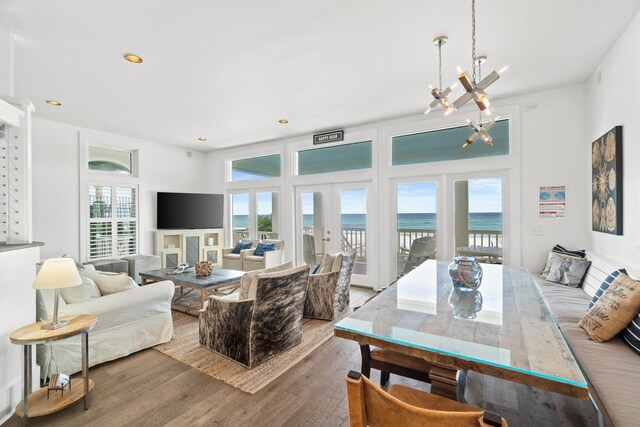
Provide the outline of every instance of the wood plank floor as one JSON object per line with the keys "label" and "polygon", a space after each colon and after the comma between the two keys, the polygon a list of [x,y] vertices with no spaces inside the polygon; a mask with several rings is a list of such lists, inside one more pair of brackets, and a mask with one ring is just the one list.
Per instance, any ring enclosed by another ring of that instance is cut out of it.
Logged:
{"label": "wood plank floor", "polygon": [[[246,394],[152,349],[147,349],[122,359],[92,368],[90,374],[96,384],[90,398],[90,409],[84,412],[80,403],[59,413],[29,420],[29,425],[38,426],[243,426],[348,426],[347,404],[344,378],[349,369],[359,370],[360,364],[359,350],[356,343],[333,337],[291,369],[255,395]],[[467,395],[484,407],[505,416],[511,426],[597,426],[596,412],[590,402],[577,400],[480,375],[470,373],[468,377]],[[391,382],[428,390],[429,385],[391,375]],[[14,416],[3,425],[14,427],[19,425],[19,419]],[[380,374],[373,370],[372,377],[377,382]]]}

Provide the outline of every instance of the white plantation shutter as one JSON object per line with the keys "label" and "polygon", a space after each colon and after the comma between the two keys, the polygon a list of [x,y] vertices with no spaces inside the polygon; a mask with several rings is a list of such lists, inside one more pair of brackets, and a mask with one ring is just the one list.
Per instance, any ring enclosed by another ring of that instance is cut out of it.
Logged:
{"label": "white plantation shutter", "polygon": [[131,186],[119,184],[113,185],[88,185],[89,227],[88,240],[89,252],[89,260],[119,257],[138,253],[137,186]]}

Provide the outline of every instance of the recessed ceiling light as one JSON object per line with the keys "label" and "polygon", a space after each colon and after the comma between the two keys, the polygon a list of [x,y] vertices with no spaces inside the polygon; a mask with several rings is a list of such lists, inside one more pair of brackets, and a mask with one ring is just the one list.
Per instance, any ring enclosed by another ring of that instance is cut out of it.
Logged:
{"label": "recessed ceiling light", "polygon": [[62,106],[63,104],[61,102],[54,100],[46,100],[46,103],[53,106]]}
{"label": "recessed ceiling light", "polygon": [[206,142],[207,140],[208,139],[204,137],[200,137],[199,136],[198,141],[202,142]]}
{"label": "recessed ceiling light", "polygon": [[284,119],[279,120],[279,123],[282,124],[287,124],[289,123],[288,120]]}
{"label": "recessed ceiling light", "polygon": [[123,58],[128,61],[134,63],[142,63],[143,61],[143,59],[139,56],[135,54],[131,53],[125,53],[124,55],[123,53]]}

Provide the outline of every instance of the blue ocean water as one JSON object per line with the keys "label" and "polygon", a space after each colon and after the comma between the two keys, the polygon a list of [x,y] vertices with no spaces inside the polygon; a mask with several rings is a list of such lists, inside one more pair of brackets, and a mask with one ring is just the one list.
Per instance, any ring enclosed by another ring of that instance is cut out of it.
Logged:
{"label": "blue ocean water", "polygon": [[[402,213],[398,215],[398,229],[436,229],[436,213]],[[469,230],[502,230],[502,214],[499,212],[483,213],[469,213]],[[366,214],[341,214],[342,228],[365,228],[366,218]],[[233,225],[234,229],[248,228],[248,215],[233,215]],[[313,227],[313,214],[305,214],[303,220],[305,227]]]}

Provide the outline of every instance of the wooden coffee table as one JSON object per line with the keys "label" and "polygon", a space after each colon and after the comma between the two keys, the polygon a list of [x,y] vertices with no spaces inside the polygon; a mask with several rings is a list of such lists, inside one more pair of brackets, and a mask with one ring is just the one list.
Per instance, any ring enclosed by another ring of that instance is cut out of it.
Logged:
{"label": "wooden coffee table", "polygon": [[[174,269],[170,268],[155,270],[140,273],[141,281],[142,286],[155,282],[169,280],[173,281],[175,285],[180,286],[180,293],[172,300],[172,309],[192,315],[197,316],[199,310],[177,304],[182,298],[190,293],[194,290],[199,290],[201,295],[200,302],[200,309],[202,309],[208,296],[207,290],[213,290],[214,294],[219,292],[222,289],[227,289],[239,284],[244,273],[243,271],[215,268],[209,276],[197,277],[194,272],[181,273],[173,274]],[[185,293],[184,288],[189,288]]]}

